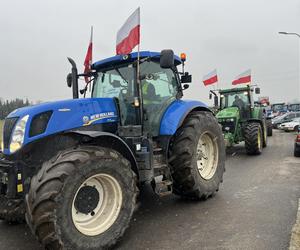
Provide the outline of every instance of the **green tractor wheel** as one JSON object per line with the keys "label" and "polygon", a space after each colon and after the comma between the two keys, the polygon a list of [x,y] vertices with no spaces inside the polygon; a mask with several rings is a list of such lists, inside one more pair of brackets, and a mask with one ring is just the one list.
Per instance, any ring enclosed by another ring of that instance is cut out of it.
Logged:
{"label": "green tractor wheel", "polygon": [[272,136],[272,135],[273,131],[272,133],[273,127],[272,122],[269,118],[266,122],[267,128],[267,136]]}
{"label": "green tractor wheel", "polygon": [[245,145],[247,153],[247,154],[252,155],[256,155],[261,154],[263,145],[263,132],[260,124],[255,122],[251,122],[246,125],[244,133],[245,139]]}

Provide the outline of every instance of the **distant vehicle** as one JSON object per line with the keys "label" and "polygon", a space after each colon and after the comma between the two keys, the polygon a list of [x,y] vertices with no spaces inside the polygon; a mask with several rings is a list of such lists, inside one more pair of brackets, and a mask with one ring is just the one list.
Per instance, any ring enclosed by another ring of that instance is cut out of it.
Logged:
{"label": "distant vehicle", "polygon": [[300,112],[290,112],[285,114],[284,114],[280,116],[278,116],[272,119],[272,122],[273,128],[278,128],[280,124],[292,121],[295,118],[300,117]]}
{"label": "distant vehicle", "polygon": [[281,115],[287,112],[288,112],[288,105],[287,105],[284,103],[275,103],[271,105],[272,115],[274,117]]}
{"label": "distant vehicle", "polygon": [[288,106],[288,110],[292,112],[295,112],[300,111],[300,103],[292,103],[294,104],[289,104]]}
{"label": "distant vehicle", "polygon": [[278,128],[283,130],[287,132],[290,131],[298,131],[300,123],[300,117],[296,117],[298,118],[294,118],[292,121],[283,123],[278,126]]}
{"label": "distant vehicle", "polygon": [[295,140],[294,149],[294,156],[296,157],[300,157],[300,133],[298,133]]}

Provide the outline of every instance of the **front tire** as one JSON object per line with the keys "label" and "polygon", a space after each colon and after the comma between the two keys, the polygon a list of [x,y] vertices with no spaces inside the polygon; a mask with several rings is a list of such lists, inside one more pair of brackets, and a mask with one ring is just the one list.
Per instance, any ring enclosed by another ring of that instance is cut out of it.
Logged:
{"label": "front tire", "polygon": [[100,147],[90,146],[83,146],[76,149],[68,150],[58,154],[56,157],[49,161],[44,163],[38,174],[32,178],[30,190],[26,198],[27,212],[26,216],[27,222],[33,232],[46,249],[106,249],[114,245],[117,241],[124,233],[129,224],[136,205],[136,198],[138,192],[135,173],[131,169],[130,163],[122,156],[114,150]]}
{"label": "front tire", "polygon": [[223,181],[223,174],[225,170],[225,148],[223,135],[219,125],[212,113],[204,111],[196,111],[188,115],[183,124],[178,130],[170,146],[169,161],[171,168],[173,180],[173,187],[174,193],[182,197],[190,199],[206,199],[214,194],[219,188],[220,183]]}
{"label": "front tire", "polygon": [[261,126],[259,123],[251,122],[246,125],[244,134],[245,140],[245,146],[247,154],[252,155],[257,155],[262,153],[263,141],[263,134]]}

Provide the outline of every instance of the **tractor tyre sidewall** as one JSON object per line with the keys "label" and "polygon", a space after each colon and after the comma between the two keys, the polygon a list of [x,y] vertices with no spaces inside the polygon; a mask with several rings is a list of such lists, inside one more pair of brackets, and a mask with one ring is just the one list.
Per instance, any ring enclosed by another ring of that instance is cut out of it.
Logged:
{"label": "tractor tyre sidewall", "polygon": [[[172,172],[174,193],[188,199],[206,199],[214,194],[219,188],[220,183],[223,181],[223,174],[225,170],[225,147],[223,135],[219,125],[215,117],[209,112],[192,112],[185,120],[183,124],[176,134],[171,147],[171,159],[170,163]],[[210,179],[206,180],[200,175],[197,164],[197,147],[200,136],[207,132],[208,132],[216,138],[218,150],[218,161],[215,173]]]}

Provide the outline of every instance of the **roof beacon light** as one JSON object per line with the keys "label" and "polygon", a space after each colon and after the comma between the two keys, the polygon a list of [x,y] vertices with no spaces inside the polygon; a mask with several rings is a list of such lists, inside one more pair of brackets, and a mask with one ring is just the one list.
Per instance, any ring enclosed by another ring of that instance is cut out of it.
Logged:
{"label": "roof beacon light", "polygon": [[185,53],[181,53],[180,56],[180,60],[181,58],[182,62],[185,62],[186,60],[186,54]]}

